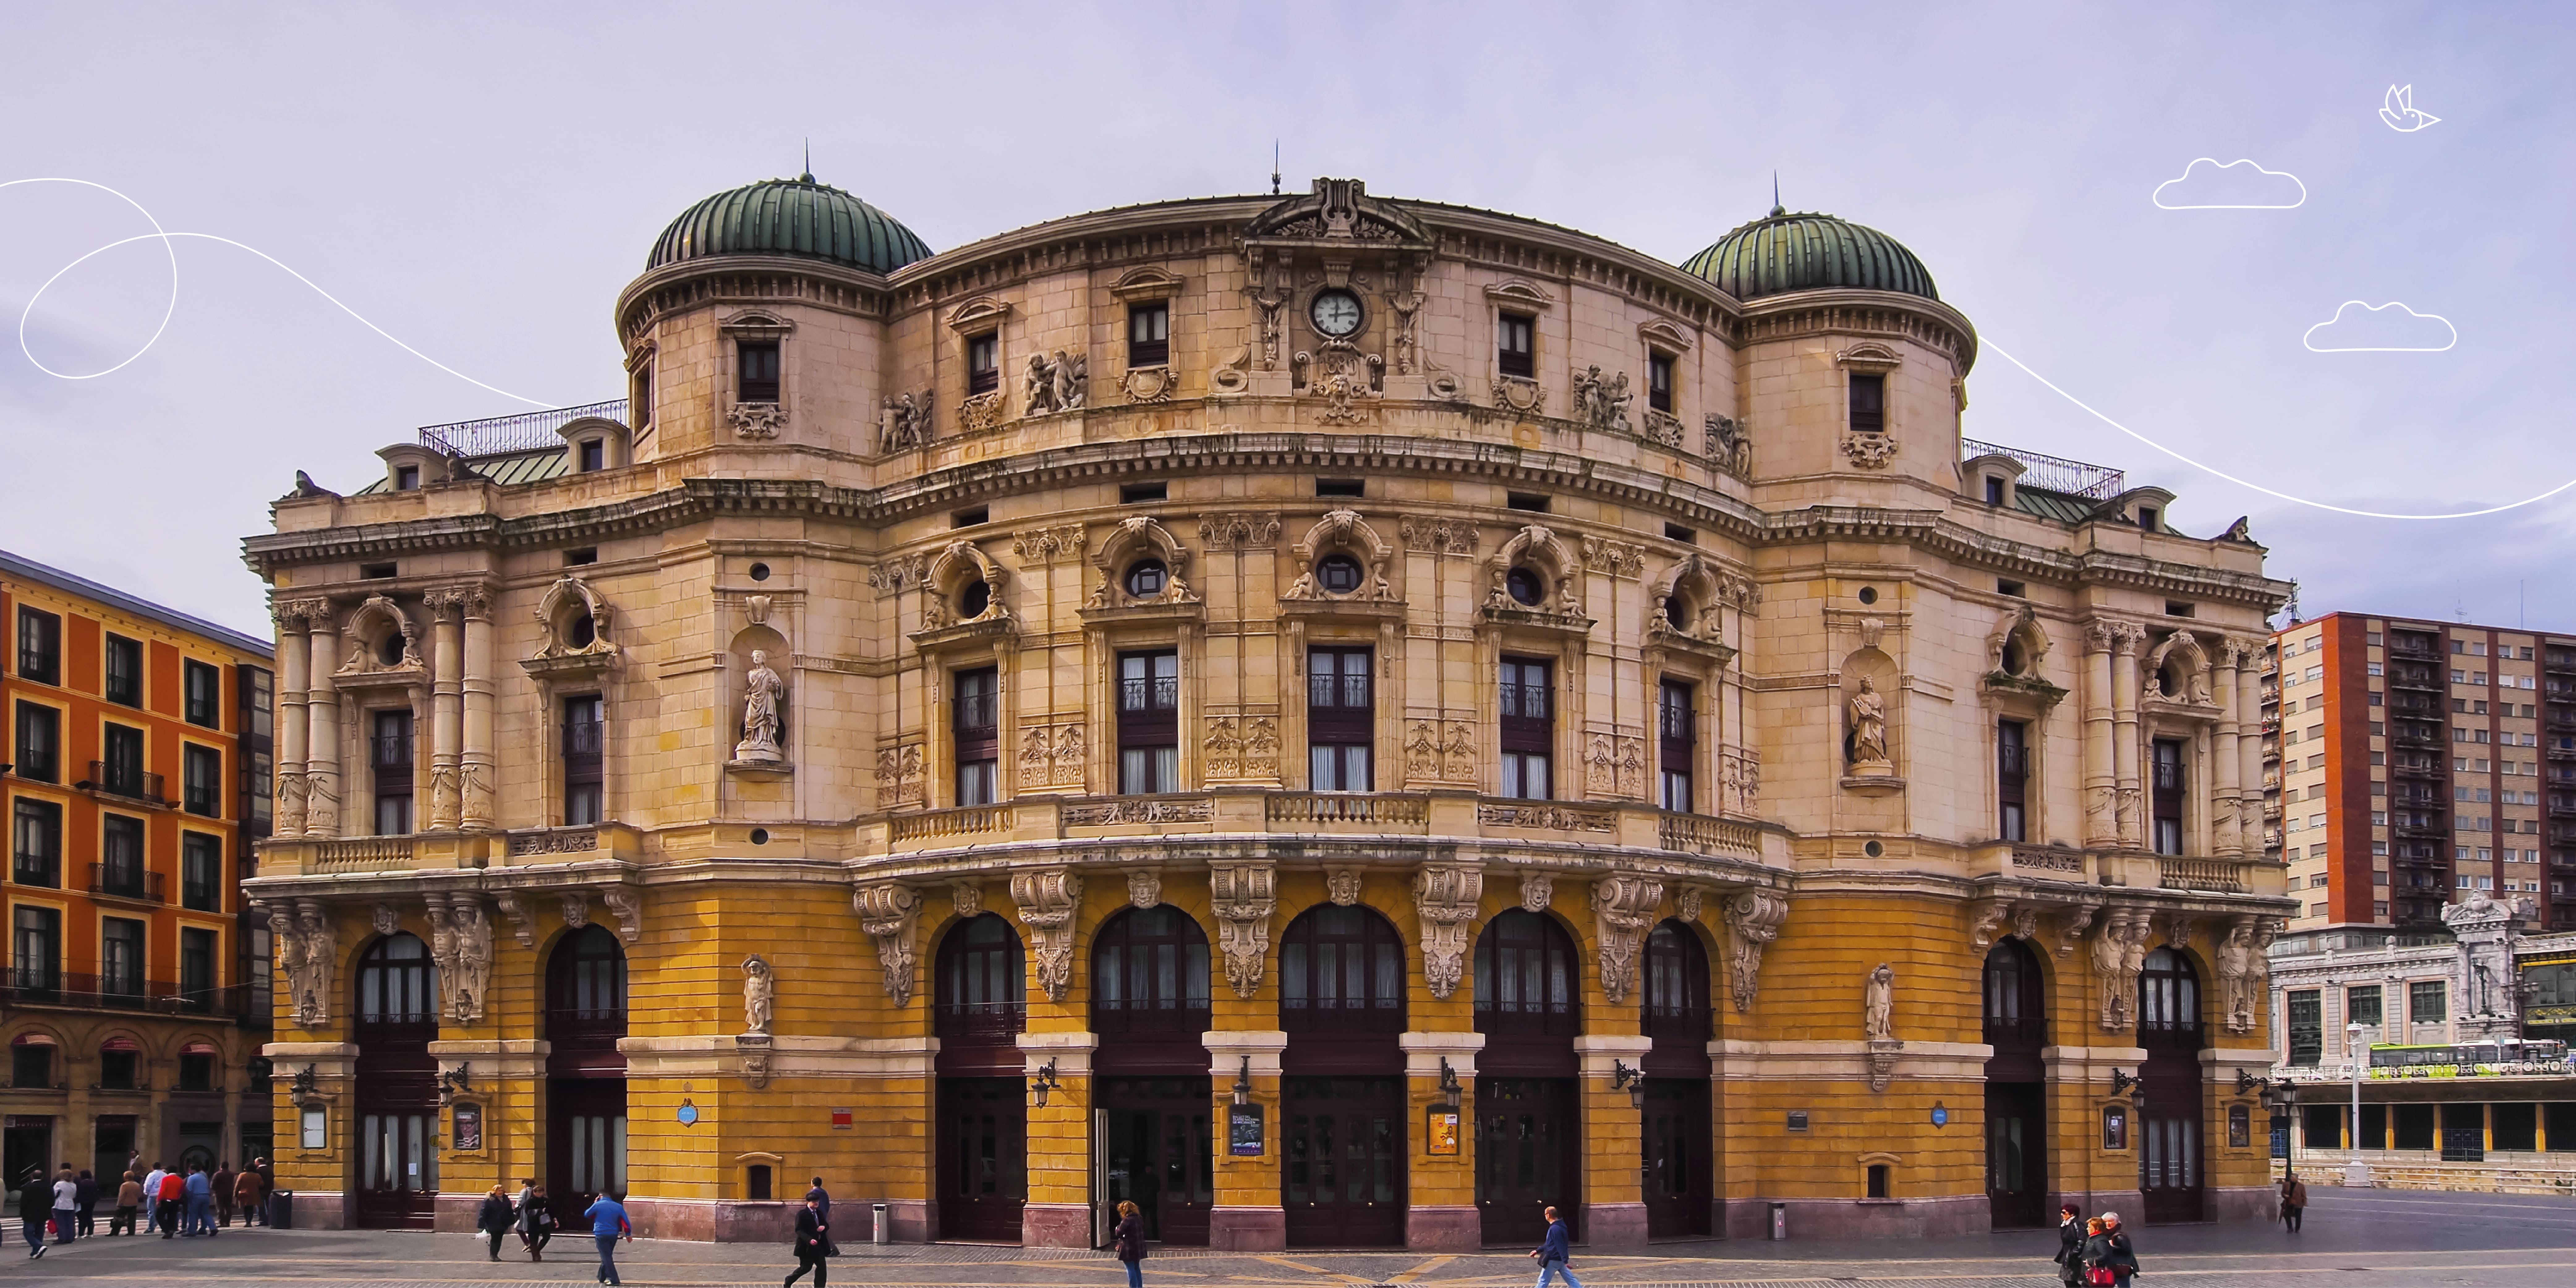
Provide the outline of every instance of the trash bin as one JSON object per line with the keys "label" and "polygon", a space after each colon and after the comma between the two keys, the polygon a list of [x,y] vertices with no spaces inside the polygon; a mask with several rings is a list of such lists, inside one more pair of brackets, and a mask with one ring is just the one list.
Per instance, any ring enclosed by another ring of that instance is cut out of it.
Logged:
{"label": "trash bin", "polygon": [[880,1245],[890,1244],[889,1213],[889,1204],[875,1202],[872,1206],[872,1225],[873,1243]]}
{"label": "trash bin", "polygon": [[275,1229],[293,1229],[292,1207],[294,1194],[290,1190],[274,1190],[267,1197],[266,1219],[269,1226]]}
{"label": "trash bin", "polygon": [[1769,1206],[1770,1218],[1769,1239],[1773,1241],[1786,1241],[1786,1204],[1782,1202],[1771,1202]]}

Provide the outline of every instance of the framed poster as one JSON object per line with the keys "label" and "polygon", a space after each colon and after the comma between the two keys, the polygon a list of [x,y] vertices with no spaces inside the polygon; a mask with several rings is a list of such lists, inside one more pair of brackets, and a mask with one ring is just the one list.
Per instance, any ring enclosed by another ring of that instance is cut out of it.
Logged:
{"label": "framed poster", "polygon": [[482,1118],[479,1106],[461,1102],[454,1105],[452,1113],[454,1150],[460,1152],[479,1151],[482,1147]]}
{"label": "framed poster", "polygon": [[1228,1133],[1229,1153],[1234,1156],[1261,1156],[1265,1151],[1264,1106],[1257,1104],[1230,1105],[1228,1116]]}
{"label": "framed poster", "polygon": [[2246,1148],[2250,1146],[2250,1106],[2239,1104],[2230,1106],[2228,1111],[2227,1142],[2230,1148]]}
{"label": "framed poster", "polygon": [[1460,1154],[1460,1126],[1461,1114],[1459,1110],[1436,1104],[1426,1106],[1425,1140],[1427,1154],[1434,1156],[1454,1156]]}
{"label": "framed poster", "polygon": [[2127,1106],[2114,1105],[2103,1108],[2103,1150],[2124,1150],[2128,1148],[2129,1111]]}

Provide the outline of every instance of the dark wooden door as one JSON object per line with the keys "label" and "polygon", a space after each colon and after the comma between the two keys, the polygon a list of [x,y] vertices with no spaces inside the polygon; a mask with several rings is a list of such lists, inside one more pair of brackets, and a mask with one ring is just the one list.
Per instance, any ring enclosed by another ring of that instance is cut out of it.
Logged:
{"label": "dark wooden door", "polygon": [[1210,1078],[1205,1077],[1113,1078],[1101,1080],[1097,1105],[1105,1113],[1106,1135],[1103,1144],[1105,1204],[1135,1200],[1144,1219],[1147,1239],[1175,1246],[1205,1246],[1209,1236],[1209,1215],[1213,1201],[1213,1123]]}
{"label": "dark wooden door", "polygon": [[1018,1077],[1004,1078],[942,1078],[939,1083],[938,1166],[938,1221],[942,1239],[1015,1243],[1023,1239],[1022,1212],[1025,1202],[1026,1094]]}
{"label": "dark wooden door", "polygon": [[363,1228],[432,1230],[438,1179],[440,1116],[433,1091],[424,1105],[407,1096],[388,1096],[374,1103],[361,1097],[357,1141],[359,1167],[358,1224]]}
{"label": "dark wooden door", "polygon": [[1553,1204],[1572,1226],[1580,1210],[1576,1200],[1574,1163],[1580,1135],[1573,1079],[1480,1077],[1476,1089],[1476,1142],[1477,1196],[1484,1244],[1536,1246],[1546,1233],[1545,1208]]}
{"label": "dark wooden door", "polygon": [[2147,1223],[2195,1222],[2205,1219],[2203,1133],[2204,1097],[2200,1003],[2196,974],[2188,960],[2168,946],[2147,954],[2139,979],[2139,1043],[2148,1053],[2141,1067],[2138,1111],[2140,1182]]}
{"label": "dark wooden door", "polygon": [[2040,1083],[1987,1083],[1985,1094],[1985,1118],[1987,1126],[1986,1180],[1992,1225],[1997,1228],[2031,1228],[2047,1224],[2046,1141],[2043,1112],[2044,1088]]}
{"label": "dark wooden door", "polygon": [[1712,1084],[1707,1077],[1691,1078],[1649,1078],[1645,1085],[1643,1170],[1649,1238],[1704,1236],[1711,1233],[1713,1175],[1710,1114]]}
{"label": "dark wooden door", "polygon": [[1282,1109],[1282,1196],[1287,1244],[1292,1247],[1387,1247],[1403,1245],[1407,1201],[1404,1079],[1392,1077],[1291,1077],[1286,1080]]}
{"label": "dark wooden door", "polygon": [[359,1227],[428,1230],[434,1225],[441,1123],[437,1084],[437,1060],[427,1049],[438,1033],[435,971],[425,945],[414,935],[400,933],[375,940],[360,957],[354,1035],[360,1050],[356,1062],[356,1216]]}
{"label": "dark wooden door", "polygon": [[547,1187],[551,1206],[561,1220],[582,1212],[600,1193],[623,1194],[627,1189],[626,1149],[627,1143],[626,1084],[623,1079],[591,1078],[556,1078],[549,1082]]}

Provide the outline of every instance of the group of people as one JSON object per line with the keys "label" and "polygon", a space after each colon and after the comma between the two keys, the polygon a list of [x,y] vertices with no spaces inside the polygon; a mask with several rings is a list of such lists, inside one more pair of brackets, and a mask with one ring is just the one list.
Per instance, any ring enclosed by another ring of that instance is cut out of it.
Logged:
{"label": "group of people", "polygon": [[2085,1218],[2076,1204],[2068,1203],[2060,1206],[2060,1248],[2054,1259],[2059,1266],[2061,1282],[2069,1288],[2091,1285],[2126,1288],[2139,1269],[2135,1252],[2118,1213],[2107,1211],[2094,1218]]}
{"label": "group of people", "polygon": [[[264,1201],[270,1184],[264,1157],[236,1173],[225,1160],[212,1167],[191,1161],[181,1173],[156,1163],[145,1172],[136,1156],[118,1184],[108,1234],[136,1235],[138,1215],[144,1228],[157,1230],[163,1238],[213,1236],[230,1225],[238,1208],[246,1226],[264,1223]],[[66,1161],[49,1180],[43,1168],[29,1169],[18,1192],[22,1230],[31,1259],[44,1256],[49,1232],[55,1245],[96,1235],[96,1210],[104,1188],[92,1171],[74,1169]]]}
{"label": "group of people", "polygon": [[[487,1237],[487,1257],[496,1262],[504,1236],[515,1232],[532,1261],[543,1261],[542,1253],[559,1225],[544,1186],[527,1177],[515,1201],[502,1184],[495,1184],[478,1209],[477,1229]],[[601,1193],[580,1214],[589,1221],[599,1257],[596,1282],[611,1285],[622,1284],[614,1258],[615,1246],[621,1238],[632,1242],[632,1226],[625,1208],[614,1197]]]}

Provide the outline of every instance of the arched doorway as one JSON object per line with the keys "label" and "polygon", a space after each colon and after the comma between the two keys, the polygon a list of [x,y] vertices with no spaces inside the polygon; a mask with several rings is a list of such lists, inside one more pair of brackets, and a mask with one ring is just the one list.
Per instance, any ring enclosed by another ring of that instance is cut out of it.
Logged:
{"label": "arched doorway", "polygon": [[1495,916],[1478,939],[1474,967],[1474,1017],[1487,1042],[1479,1057],[1476,1101],[1477,1199],[1484,1243],[1535,1245],[1545,1234],[1544,1207],[1556,1205],[1580,1238],[1578,1064],[1572,1041],[1579,1031],[1579,967],[1572,940],[1554,920],[1515,907]]}
{"label": "arched doorway", "polygon": [[1175,1245],[1206,1245],[1213,1199],[1212,1094],[1204,1035],[1211,1026],[1209,942],[1198,922],[1167,903],[1118,913],[1102,925],[1094,938],[1090,1025],[1101,1041],[1094,1053],[1094,1121],[1105,1206],[1135,1200],[1144,1219],[1147,1238]]}
{"label": "arched doorway", "polygon": [[548,1038],[547,1185],[557,1212],[577,1213],[601,1192],[621,1195],[626,1189],[626,1063],[616,1041],[627,1034],[627,962],[617,935],[594,923],[564,936],[551,951],[546,970],[546,1033]]}
{"label": "arched doorway", "polygon": [[2146,1222],[2198,1222],[2204,1215],[2202,1176],[2204,1092],[2200,1050],[2202,1044],[2200,988],[2195,970],[2184,955],[2168,945],[2147,954],[2139,976],[2139,1044],[2147,1052],[2137,1093],[2138,1153]]}
{"label": "arched doorway", "polygon": [[1025,1026],[1025,982],[1021,939],[999,915],[984,913],[955,924],[941,940],[935,966],[934,1029],[941,1045],[937,1054],[936,1219],[941,1238],[1004,1242],[1020,1242],[1027,1187],[1025,1165],[1026,1103],[1021,1074],[1025,1065],[1015,1039]]}
{"label": "arched doorway", "polygon": [[1658,924],[1646,940],[1641,984],[1642,1030],[1652,1044],[1640,1062],[1645,1081],[1643,1172],[1649,1238],[1704,1236],[1712,1232],[1714,1188],[1711,1123],[1712,1063],[1707,1048],[1713,1034],[1708,958],[1696,932],[1682,922],[1668,919]]}
{"label": "arched doorway", "polygon": [[1384,917],[1364,906],[1323,905],[1309,910],[1289,925],[1280,949],[1280,1025],[1287,1035],[1281,1108],[1282,1194],[1286,1241],[1290,1247],[1402,1246],[1408,1202],[1405,1063],[1397,1040],[1405,1025],[1405,972],[1401,939]]}
{"label": "arched doorway", "polygon": [[357,1224],[366,1228],[432,1229],[437,1188],[440,1120],[437,1090],[437,1061],[426,1049],[438,1034],[436,970],[422,941],[406,932],[375,939],[361,954],[355,980],[356,1100]]}
{"label": "arched doorway", "polygon": [[1982,977],[1983,1037],[1994,1051],[1985,1066],[1985,1119],[1987,1126],[1987,1185],[1992,1226],[2004,1229],[2047,1225],[2045,1068],[2041,1053],[2047,1041],[2044,981],[2036,958],[2018,937],[1997,941],[1985,958]]}

